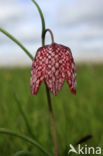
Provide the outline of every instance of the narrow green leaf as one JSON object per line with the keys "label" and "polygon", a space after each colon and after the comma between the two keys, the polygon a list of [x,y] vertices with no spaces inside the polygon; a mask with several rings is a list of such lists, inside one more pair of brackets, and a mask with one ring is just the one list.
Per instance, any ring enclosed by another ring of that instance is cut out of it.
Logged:
{"label": "narrow green leaf", "polygon": [[23,151],[19,151],[17,152],[12,156],[36,156],[30,152]]}
{"label": "narrow green leaf", "polygon": [[30,53],[20,42],[21,41],[19,41],[13,36],[5,30],[2,28],[0,28],[0,32],[1,32],[13,41],[27,54],[32,61],[33,59],[33,57]]}
{"label": "narrow green leaf", "polygon": [[18,133],[4,128],[0,128],[0,133],[3,134],[17,137],[21,139],[30,143],[36,147],[44,153],[46,153],[44,154],[50,156],[50,155],[38,142],[24,135]]}

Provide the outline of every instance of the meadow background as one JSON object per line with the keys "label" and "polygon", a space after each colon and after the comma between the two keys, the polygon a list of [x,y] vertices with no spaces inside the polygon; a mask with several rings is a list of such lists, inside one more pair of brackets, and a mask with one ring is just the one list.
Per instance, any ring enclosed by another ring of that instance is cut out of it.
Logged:
{"label": "meadow background", "polygon": [[[67,83],[65,83],[61,91],[56,97],[51,94],[52,100],[52,104],[54,112],[55,120],[59,142],[59,155],[63,156],[67,155],[67,151],[65,152],[66,149],[69,149],[69,145],[70,143],[74,144],[83,137],[89,134],[93,136],[93,137],[85,143],[89,146],[94,146],[94,147],[98,146],[102,147],[103,143],[103,96],[102,92],[103,88],[102,86],[103,80],[103,65],[77,65],[77,80],[78,84],[77,91],[77,95],[75,96],[70,93]],[[24,120],[18,108],[17,100],[16,102],[14,95],[15,94],[23,110],[26,113],[36,139],[45,147],[48,151],[53,152],[53,141],[51,133],[51,128],[49,118],[48,106],[47,104],[44,84],[43,83],[37,96],[33,97],[31,96],[29,83],[30,77],[30,68],[27,69],[23,68],[6,69],[1,68],[0,71],[0,127],[8,128],[27,135],[29,136]],[[27,150],[31,151],[35,153],[35,155],[43,156],[44,154],[29,144],[16,138],[3,135],[0,134],[0,155],[5,156],[12,156],[12,154],[19,150]]]}
{"label": "meadow background", "polygon": [[[75,96],[70,93],[67,83],[65,83],[59,94],[56,97],[51,94],[53,108],[59,144],[59,156],[66,156],[69,148],[69,144],[75,144],[80,139],[89,134],[93,137],[85,143],[88,145],[94,147],[98,146],[103,147],[103,81],[103,19],[103,13],[102,8],[103,4],[103,0],[88,0],[84,1],[80,0],[66,0],[62,1],[58,0],[53,0],[49,2],[46,0],[37,0],[43,10],[47,26],[53,30],[56,43],[61,43],[71,48],[76,63],[77,73],[77,95]],[[14,130],[17,132],[30,136],[27,129],[24,119],[20,112],[20,106],[25,113],[31,126],[35,139],[39,141],[46,149],[52,153],[54,146],[51,132],[51,128],[44,84],[42,84],[37,95],[33,97],[31,96],[30,87],[30,72],[32,63],[22,50],[0,32],[0,128],[6,128]],[[0,27],[2,27],[19,39],[31,52],[34,57],[37,49],[41,44],[41,25],[39,15],[35,7],[30,0],[6,0],[4,1],[0,0]],[[37,148],[17,138],[7,136],[0,134],[0,156],[13,156],[14,153],[20,150],[31,151],[37,156],[43,156],[44,154],[40,152]],[[50,43],[50,36],[47,34],[46,44]]]}

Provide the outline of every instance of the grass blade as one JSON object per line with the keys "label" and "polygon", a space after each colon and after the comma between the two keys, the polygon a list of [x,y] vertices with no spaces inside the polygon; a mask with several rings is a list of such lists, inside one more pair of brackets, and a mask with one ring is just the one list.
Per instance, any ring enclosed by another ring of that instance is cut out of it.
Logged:
{"label": "grass blade", "polygon": [[45,155],[51,156],[50,155],[38,142],[24,135],[22,135],[18,133],[7,129],[1,128],[0,129],[0,133],[3,134],[17,137],[21,139],[30,143],[36,147],[42,152],[46,154]]}
{"label": "grass blade", "polygon": [[35,155],[29,152],[21,151],[16,152],[13,156],[33,156]]}

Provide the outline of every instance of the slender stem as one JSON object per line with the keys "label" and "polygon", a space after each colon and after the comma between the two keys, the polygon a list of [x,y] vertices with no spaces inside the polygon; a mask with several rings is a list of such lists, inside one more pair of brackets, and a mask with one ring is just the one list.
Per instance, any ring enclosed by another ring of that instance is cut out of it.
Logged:
{"label": "slender stem", "polygon": [[32,140],[32,139],[28,137],[17,133],[13,131],[2,128],[0,128],[0,133],[2,134],[9,135],[21,138],[22,139],[25,141],[26,141],[32,144],[38,148],[44,153],[49,156],[51,155],[39,144],[34,140]]}
{"label": "slender stem", "polygon": [[[39,12],[42,24],[42,36],[41,36],[43,39],[43,34],[45,30],[45,22],[43,13],[40,7],[35,0],[32,0],[33,2],[36,6]],[[42,44],[44,44],[43,42]]]}
{"label": "slender stem", "polygon": [[[51,123],[53,136],[54,140],[55,148],[55,156],[58,156],[58,144],[56,132],[56,127],[55,126],[53,112],[52,108],[51,99],[50,95],[49,90],[47,87],[46,85],[46,87],[47,99],[49,108],[50,116]],[[39,12],[41,18],[42,26],[42,37],[41,35],[42,39],[42,46],[46,45],[45,44],[45,35],[47,31],[49,31],[51,35],[52,41],[52,43],[54,43],[54,39],[52,31],[49,29],[45,29],[45,22],[42,10],[41,9],[35,0],[32,0],[33,2],[36,6]]]}
{"label": "slender stem", "polygon": [[[53,137],[54,139],[55,152],[55,156],[58,156],[58,142],[57,138],[56,129],[55,125],[53,112],[51,100],[49,89],[48,89],[46,84],[45,83],[46,88],[47,100],[49,109],[50,117],[51,124]],[[43,33],[42,40],[42,46],[46,45],[45,44],[45,35],[47,31],[49,31],[51,35],[52,41],[53,42],[54,42],[54,38],[51,30],[50,29],[46,29]]]}
{"label": "slender stem", "polygon": [[47,32],[49,32],[51,36],[52,44],[54,43],[54,37],[52,31],[50,29],[46,29],[43,34],[43,35],[42,39],[45,44],[45,36]]}
{"label": "slender stem", "polygon": [[51,101],[50,93],[48,87],[47,89],[47,85],[46,88],[47,98],[49,110],[51,123],[53,136],[54,138],[55,152],[55,156],[58,156],[58,144],[57,137],[55,124],[54,119],[53,111]]}
{"label": "slender stem", "polygon": [[33,57],[30,53],[18,40],[13,36],[5,30],[1,28],[0,27],[0,31],[9,38],[16,43],[19,47],[25,51],[25,52],[29,57],[29,58],[33,60]]}

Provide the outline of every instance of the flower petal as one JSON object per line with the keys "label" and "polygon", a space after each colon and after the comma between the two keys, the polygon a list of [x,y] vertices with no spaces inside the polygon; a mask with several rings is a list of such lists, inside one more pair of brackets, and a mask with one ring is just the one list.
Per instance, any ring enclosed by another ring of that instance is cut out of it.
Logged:
{"label": "flower petal", "polygon": [[49,45],[46,50],[47,50],[46,63],[47,63],[46,66],[45,75],[45,79],[44,79],[48,87],[53,93],[54,95],[58,95],[57,94],[60,90],[64,82],[65,76],[65,56],[62,50],[60,45],[54,43],[54,45],[53,43],[50,47]]}
{"label": "flower petal", "polygon": [[45,55],[45,51],[43,51],[43,48],[42,48],[38,49],[38,50],[34,59],[33,63],[32,64],[31,75],[31,79],[30,83],[32,95],[37,94],[38,91],[42,81],[44,79],[45,67],[45,63],[44,63],[46,58]]}
{"label": "flower petal", "polygon": [[65,63],[66,71],[66,79],[70,89],[73,94],[76,94],[76,69],[74,61],[72,55],[71,50],[68,48],[66,51],[66,65]]}

